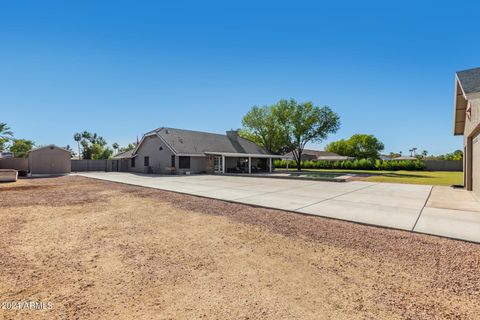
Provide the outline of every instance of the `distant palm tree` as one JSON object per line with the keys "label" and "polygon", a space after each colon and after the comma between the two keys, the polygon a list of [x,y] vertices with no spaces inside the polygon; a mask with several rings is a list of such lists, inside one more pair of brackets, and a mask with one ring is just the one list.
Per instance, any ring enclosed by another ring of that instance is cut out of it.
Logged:
{"label": "distant palm tree", "polygon": [[113,142],[112,147],[115,151],[115,154],[117,154],[117,150],[119,149],[119,144],[118,143],[114,143]]}
{"label": "distant palm tree", "polygon": [[13,138],[13,133],[10,129],[10,127],[8,127],[6,123],[0,123],[0,139],[8,141],[9,140]]}
{"label": "distant palm tree", "polygon": [[422,153],[423,158],[426,158],[428,155],[428,151],[427,150],[423,150]]}
{"label": "distant palm tree", "polygon": [[78,147],[78,156],[80,160],[81,151],[80,153],[80,142],[82,139],[82,134],[80,133],[75,133],[74,135],[74,139],[77,143]]}
{"label": "distant palm tree", "polygon": [[3,149],[3,144],[9,141],[13,138],[13,133],[7,125],[6,123],[0,123],[0,150]]}

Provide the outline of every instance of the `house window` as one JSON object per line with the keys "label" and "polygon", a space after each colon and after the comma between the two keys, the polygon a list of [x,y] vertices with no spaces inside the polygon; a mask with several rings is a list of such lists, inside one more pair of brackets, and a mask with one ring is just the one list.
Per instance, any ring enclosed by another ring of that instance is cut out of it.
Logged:
{"label": "house window", "polygon": [[131,167],[135,167],[135,158],[131,158]]}
{"label": "house window", "polygon": [[190,157],[186,156],[180,156],[179,159],[179,168],[182,169],[190,169]]}
{"label": "house window", "polygon": [[144,166],[149,166],[149,156],[145,156],[144,159]]}
{"label": "house window", "polygon": [[175,167],[175,155],[172,155],[171,158],[171,167]]}

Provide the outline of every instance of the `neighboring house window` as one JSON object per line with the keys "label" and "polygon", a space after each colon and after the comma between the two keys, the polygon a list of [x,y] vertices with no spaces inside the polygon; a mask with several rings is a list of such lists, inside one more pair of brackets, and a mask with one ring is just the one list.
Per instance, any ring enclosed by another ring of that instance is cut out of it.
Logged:
{"label": "neighboring house window", "polygon": [[190,157],[186,156],[180,156],[179,159],[179,168],[182,169],[190,169]]}
{"label": "neighboring house window", "polygon": [[144,166],[149,166],[149,156],[145,156],[144,159]]}
{"label": "neighboring house window", "polygon": [[171,167],[175,167],[175,155],[172,155],[171,158]]}
{"label": "neighboring house window", "polygon": [[131,158],[131,167],[135,167],[135,158]]}

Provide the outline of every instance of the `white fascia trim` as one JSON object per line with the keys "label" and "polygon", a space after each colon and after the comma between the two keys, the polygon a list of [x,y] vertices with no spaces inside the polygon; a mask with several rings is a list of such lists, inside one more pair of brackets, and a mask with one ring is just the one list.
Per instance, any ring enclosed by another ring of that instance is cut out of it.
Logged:
{"label": "white fascia trim", "polygon": [[176,154],[177,156],[181,156],[196,157],[206,157],[206,155],[204,154]]}
{"label": "white fascia trim", "polygon": [[279,159],[288,158],[288,157],[280,155],[257,154],[251,154],[235,153],[215,152],[204,152],[205,154],[210,155],[220,155],[228,157],[244,157],[263,158],[277,158]]}
{"label": "white fascia trim", "polygon": [[155,133],[158,138],[167,146],[170,150],[171,151],[176,155],[178,155],[178,154],[163,137],[160,136],[157,131]]}

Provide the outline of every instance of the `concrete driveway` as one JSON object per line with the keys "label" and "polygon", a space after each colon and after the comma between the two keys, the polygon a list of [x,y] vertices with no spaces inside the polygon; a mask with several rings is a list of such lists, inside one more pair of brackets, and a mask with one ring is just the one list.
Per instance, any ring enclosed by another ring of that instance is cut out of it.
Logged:
{"label": "concrete driveway", "polygon": [[326,217],[379,226],[418,232],[477,242],[480,242],[480,205],[471,194],[463,190],[454,190],[450,188],[419,185],[361,182],[333,182],[245,177],[210,175],[170,176],[116,172],[87,172],[77,174],[87,177],[171,191],[217,199]]}

